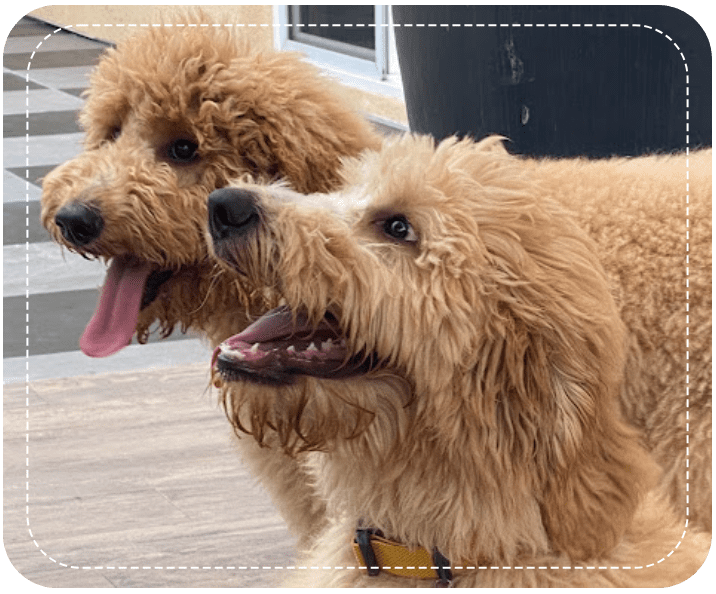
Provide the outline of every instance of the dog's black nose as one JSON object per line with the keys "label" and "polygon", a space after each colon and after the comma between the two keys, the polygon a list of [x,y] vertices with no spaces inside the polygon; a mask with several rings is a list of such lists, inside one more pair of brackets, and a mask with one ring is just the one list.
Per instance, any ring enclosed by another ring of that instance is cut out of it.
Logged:
{"label": "dog's black nose", "polygon": [[102,231],[104,223],[101,215],[96,208],[81,202],[74,202],[66,205],[59,209],[55,216],[55,223],[60,230],[64,238],[70,243],[78,247],[84,246],[99,237]]}
{"label": "dog's black nose", "polygon": [[243,234],[255,227],[259,219],[259,213],[258,202],[256,194],[248,190],[231,187],[214,190],[208,197],[208,217],[211,236],[216,241]]}

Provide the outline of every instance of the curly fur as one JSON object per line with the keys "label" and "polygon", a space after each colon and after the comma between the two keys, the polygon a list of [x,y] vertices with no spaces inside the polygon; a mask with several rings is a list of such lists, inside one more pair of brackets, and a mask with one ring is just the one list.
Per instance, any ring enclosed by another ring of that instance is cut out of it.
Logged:
{"label": "curly fur", "polygon": [[[321,573],[296,572],[291,584],[389,586],[430,585],[424,581],[381,575],[372,578],[355,566],[349,542],[359,521],[410,547],[437,548],[457,565],[499,567],[503,570],[458,569],[455,586],[665,586],[681,582],[696,571],[707,554],[710,537],[686,525],[658,492],[659,470],[642,446],[640,437],[622,418],[620,402],[640,397],[629,382],[635,337],[624,326],[596,246],[565,207],[571,186],[576,200],[594,178],[604,185],[611,168],[638,168],[639,162],[579,163],[567,181],[554,173],[559,163],[529,163],[509,156],[491,139],[477,144],[450,139],[435,147],[430,139],[406,137],[346,166],[347,190],[336,194],[301,197],[280,186],[244,185],[257,199],[261,223],[240,238],[215,243],[214,252],[256,285],[276,286],[290,308],[317,321],[327,312],[336,318],[351,353],[370,353],[375,365],[367,373],[335,380],[298,376],[292,383],[270,385],[215,372],[232,422],[260,439],[270,428],[289,454],[318,449],[303,458],[326,502],[331,524],[300,565],[324,567]],[[415,229],[416,241],[397,241],[386,235],[382,222],[400,213]],[[698,161],[710,161],[710,151],[699,154]],[[358,421],[365,410],[371,418]]]}
{"label": "curly fur", "polygon": [[[379,139],[367,122],[350,110],[340,90],[295,54],[257,51],[235,29],[189,26],[189,20],[181,27],[158,28],[132,37],[106,53],[92,75],[80,121],[86,135],[84,152],[51,172],[43,181],[42,222],[59,244],[84,256],[108,259],[129,255],[152,264],[157,270],[170,269],[174,275],[161,286],[155,300],[141,311],[135,335],[142,344],[155,327],[165,337],[177,326],[199,332],[214,345],[244,327],[251,312],[265,307],[266,291],[254,291],[234,274],[217,266],[208,253],[205,235],[208,193],[242,176],[267,180],[282,179],[298,192],[318,192],[336,189],[341,158],[379,145]],[[103,218],[102,236],[80,248],[65,241],[54,219],[60,207],[75,202],[91,205]],[[190,139],[198,145],[196,158],[187,164],[171,159],[170,146],[177,139]],[[266,455],[250,443],[243,443],[247,458],[258,457],[257,467],[260,476]],[[315,527],[300,525],[301,534]]]}
{"label": "curly fur", "polygon": [[[572,160],[525,162],[541,178],[547,180],[556,199],[574,212],[580,224],[598,243],[601,262],[608,274],[621,317],[629,330],[627,370],[621,396],[625,416],[644,434],[647,446],[665,470],[662,487],[680,515],[688,515],[690,523],[711,531],[711,466],[712,416],[711,395],[712,343],[711,244],[711,150],[682,154],[653,156],[636,160],[614,159],[603,162]],[[686,462],[685,428],[688,424],[690,465]]]}

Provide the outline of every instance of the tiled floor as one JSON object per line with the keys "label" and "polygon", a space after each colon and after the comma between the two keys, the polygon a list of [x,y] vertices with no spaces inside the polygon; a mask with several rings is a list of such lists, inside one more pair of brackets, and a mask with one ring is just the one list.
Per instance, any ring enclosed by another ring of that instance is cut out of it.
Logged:
{"label": "tiled floor", "polygon": [[39,223],[40,179],[59,164],[81,151],[82,133],[77,123],[77,114],[82,105],[81,92],[87,86],[89,74],[106,46],[99,42],[66,32],[26,18],[11,33],[6,43],[3,58],[3,140],[4,152],[3,175],[3,248],[4,383],[23,381],[29,368],[30,380],[93,374],[126,369],[154,369],[172,365],[208,361],[209,351],[196,338],[175,333],[169,341],[142,347],[135,344],[109,359],[92,360],[78,353],[78,339],[94,308],[104,275],[103,265],[60,250]]}
{"label": "tiled floor", "polygon": [[32,582],[50,587],[214,587],[270,586],[278,584],[294,557],[294,542],[266,495],[243,468],[231,445],[230,430],[223,414],[215,405],[215,394],[209,392],[206,364],[154,370],[31,382],[4,386],[4,454],[3,535],[5,550],[16,571]]}

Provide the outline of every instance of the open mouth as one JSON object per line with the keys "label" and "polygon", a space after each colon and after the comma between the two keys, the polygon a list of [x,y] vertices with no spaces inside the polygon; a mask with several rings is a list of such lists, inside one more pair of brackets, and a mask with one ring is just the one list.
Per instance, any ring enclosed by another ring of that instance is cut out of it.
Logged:
{"label": "open mouth", "polygon": [[283,306],[269,311],[240,333],[228,339],[215,349],[212,360],[212,365],[226,381],[246,380],[258,383],[277,385],[291,384],[298,376],[309,376],[325,378],[342,378],[367,372],[373,365],[373,357],[350,354],[334,317],[328,314],[316,325],[311,323],[306,316],[300,313],[295,314],[288,308]]}
{"label": "open mouth", "polygon": [[174,272],[171,270],[163,270],[159,269],[151,272],[147,278],[141,303],[140,310],[145,308],[151,304],[157,297],[160,287],[173,276]]}
{"label": "open mouth", "polygon": [[129,344],[134,333],[140,310],[148,306],[157,296],[160,286],[172,276],[172,270],[154,270],[152,264],[132,257],[115,257],[109,267],[96,310],[80,339],[80,347],[83,353],[92,357],[105,357],[115,353]]}

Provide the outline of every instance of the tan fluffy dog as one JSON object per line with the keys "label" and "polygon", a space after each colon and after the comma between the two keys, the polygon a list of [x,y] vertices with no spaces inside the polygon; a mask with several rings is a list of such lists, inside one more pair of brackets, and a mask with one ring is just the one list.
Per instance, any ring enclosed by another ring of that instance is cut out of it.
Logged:
{"label": "tan fluffy dog", "polygon": [[[185,25],[161,28],[131,38],[107,52],[93,74],[80,121],[86,133],[85,152],[51,172],[43,182],[42,221],[57,242],[81,255],[109,260],[110,267],[97,310],[81,340],[81,347],[90,356],[107,356],[126,346],[134,334],[144,343],[153,324],[166,336],[177,326],[201,332],[214,345],[246,326],[248,311],[263,305],[262,295],[252,293],[228,271],[218,269],[208,254],[205,235],[207,194],[246,173],[257,179],[283,179],[300,193],[335,190],[340,158],[378,145],[378,138],[366,122],[347,108],[345,99],[335,87],[294,54],[257,51],[229,29]],[[286,470],[288,483],[297,480],[281,459],[264,461],[265,453],[254,446],[255,454],[244,452],[248,460],[276,476]],[[301,501],[302,481],[298,481],[286,505]],[[288,514],[313,526],[304,505],[301,514]]]}
{"label": "tan fluffy dog", "polygon": [[[213,367],[233,424],[260,440],[277,435],[286,452],[301,454],[327,502],[331,525],[293,575],[294,584],[412,586],[451,581],[459,586],[664,586],[680,582],[695,573],[708,552],[709,536],[693,528],[654,491],[660,473],[620,414],[619,399],[628,381],[631,343],[593,243],[564,208],[558,184],[570,184],[585,193],[593,165],[573,169],[568,180],[507,155],[492,139],[478,144],[448,140],[435,147],[430,139],[406,137],[348,165],[345,174],[351,186],[345,193],[301,197],[281,186],[240,186],[217,191],[210,198],[209,214],[215,252],[254,284],[278,287],[286,302],[216,349]],[[607,170],[633,167],[617,161],[594,165],[601,187]],[[383,567],[373,577],[364,565]],[[692,160],[710,161],[706,152]]]}

